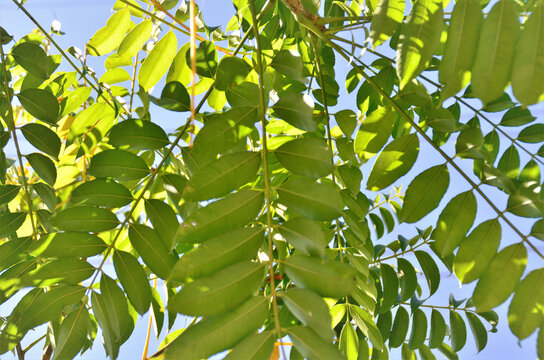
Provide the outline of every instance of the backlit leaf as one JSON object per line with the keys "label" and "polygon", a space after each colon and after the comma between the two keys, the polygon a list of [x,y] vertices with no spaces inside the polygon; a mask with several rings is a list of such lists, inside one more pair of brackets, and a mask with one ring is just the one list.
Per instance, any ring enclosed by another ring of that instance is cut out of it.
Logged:
{"label": "backlit leaf", "polygon": [[332,346],[332,343],[326,342],[308,327],[300,326],[288,328],[289,336],[293,342],[295,347],[304,357],[313,359],[330,360],[343,359],[342,355],[336,348]]}
{"label": "backlit leaf", "polygon": [[375,48],[381,44],[393,35],[402,22],[404,17],[405,1],[403,0],[380,0],[373,14],[371,26],[370,37],[372,41],[373,48]]}
{"label": "backlit leaf", "polygon": [[50,221],[51,225],[65,231],[100,232],[110,230],[118,226],[119,222],[116,216],[108,210],[101,208],[90,206],[73,206],[62,210],[53,215]]}
{"label": "backlit leaf", "polygon": [[331,156],[332,156],[331,150],[324,139],[312,138],[300,138],[288,142],[276,149],[274,153],[281,164],[290,171],[296,174],[303,175],[315,179],[323,177],[331,173],[333,168]]}
{"label": "backlit leaf", "polygon": [[130,25],[130,12],[127,7],[114,13],[107,21],[106,26],[98,30],[91,38],[87,44],[88,54],[96,56],[104,55],[113,51],[118,47],[126,33]]}
{"label": "backlit leaf", "polygon": [[70,359],[76,356],[87,342],[87,335],[91,328],[91,322],[88,310],[84,307],[79,307],[81,308],[71,311],[62,322],[56,341],[55,351],[53,355],[53,360],[60,359]]}
{"label": "backlit leaf", "polygon": [[540,268],[531,272],[518,284],[508,311],[508,323],[512,332],[521,340],[531,335],[542,323],[542,311],[544,303],[544,269]]}
{"label": "backlit leaf", "polygon": [[31,247],[27,250],[31,255],[46,258],[68,258],[89,257],[100,253],[105,250],[107,246],[101,238],[95,235],[81,232],[64,232],[62,233],[50,233],[41,237],[38,241],[33,243]]}
{"label": "backlit leaf", "polygon": [[30,42],[23,42],[15,46],[10,52],[16,62],[24,68],[27,72],[40,79],[46,79],[50,76],[48,59],[46,53],[41,46]]}
{"label": "backlit leaf", "polygon": [[281,202],[288,207],[311,219],[318,220],[330,220],[340,216],[343,205],[341,197],[334,187],[328,184],[318,183],[306,180],[299,179],[295,180],[290,180],[277,189],[278,194]]}
{"label": "backlit leaf", "polygon": [[276,334],[274,330],[267,331],[264,331],[258,334],[251,335],[243,340],[230,351],[225,358],[225,360],[252,360],[269,359],[274,349],[275,345]]}
{"label": "backlit leaf", "polygon": [[233,56],[224,56],[219,63],[217,68],[216,75],[215,88],[218,90],[224,91],[233,85],[241,83],[244,80],[251,70],[251,67],[248,63],[241,59]]}
{"label": "backlit leaf", "polygon": [[55,97],[48,91],[41,89],[30,88],[20,92],[17,96],[21,104],[26,111],[37,119],[54,125],[57,121],[58,115],[60,110],[59,103]]}
{"label": "backlit leaf", "polygon": [[42,125],[34,123],[23,125],[25,126],[21,127],[21,131],[26,139],[34,146],[38,149],[53,157],[53,158],[57,158],[59,154],[61,146],[61,142],[57,134],[48,128]]}
{"label": "backlit leaf", "polygon": [[119,208],[130,203],[133,199],[132,195],[126,187],[112,180],[106,179],[96,179],[83,183],[74,189],[71,195],[71,200],[73,203],[77,203],[114,208]]}
{"label": "backlit leaf", "polygon": [[355,151],[364,162],[369,159],[380,151],[386,143],[390,136],[396,119],[396,115],[391,107],[380,107],[365,118],[355,137],[354,147]]}
{"label": "backlit leaf", "polygon": [[177,260],[176,256],[170,253],[168,248],[164,244],[155,230],[140,224],[133,224],[129,229],[129,238],[131,243],[138,252],[145,263],[149,266],[150,270],[165,280],[169,275],[173,267]]}
{"label": "backlit leaf", "polygon": [[118,50],[118,55],[122,57],[132,57],[138,53],[141,49],[145,42],[150,38],[153,26],[152,20],[147,20],[143,21],[130,30],[120,43]]}
{"label": "backlit leaf", "polygon": [[109,136],[110,144],[118,148],[124,149],[141,150],[145,150],[149,149],[153,150],[162,148],[170,143],[167,135],[161,127],[151,122],[137,119],[131,119],[120,122],[111,128],[111,131]]}
{"label": "backlit leaf", "polygon": [[316,129],[316,123],[313,119],[312,115],[313,115],[314,104],[312,98],[306,95],[290,92],[286,92],[280,96],[279,101],[272,107],[277,116],[291,125],[301,130],[312,132]]}
{"label": "backlit leaf", "polygon": [[293,288],[284,293],[283,299],[290,312],[294,315],[305,325],[309,327],[325,341],[331,341],[333,336],[331,328],[331,318],[328,307],[324,300],[318,295],[311,291],[297,288]]}
{"label": "backlit leaf", "polygon": [[153,227],[160,237],[165,246],[169,249],[173,248],[174,237],[178,227],[179,227],[179,223],[177,219],[176,214],[170,206],[164,202],[156,199],[145,199],[144,205],[147,217],[152,223]]}
{"label": "backlit leaf", "polygon": [[0,216],[0,238],[6,237],[10,235],[19,229],[22,225],[26,219],[27,213],[19,212],[13,213],[5,213]]}
{"label": "backlit leaf", "polygon": [[148,91],[154,86],[167,71],[176,53],[177,47],[177,39],[175,33],[172,31],[168,31],[155,45],[142,64],[138,74],[138,81],[141,87]]}

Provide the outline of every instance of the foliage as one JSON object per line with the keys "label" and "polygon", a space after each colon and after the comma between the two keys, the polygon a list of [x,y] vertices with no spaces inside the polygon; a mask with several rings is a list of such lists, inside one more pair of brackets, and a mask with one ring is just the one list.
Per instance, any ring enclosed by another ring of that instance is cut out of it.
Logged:
{"label": "foliage", "polygon": [[[74,357],[92,347],[99,326],[107,354],[114,360],[133,330],[138,316],[151,311],[159,335],[168,322],[162,347],[152,358],[201,359],[231,348],[226,358],[263,359],[287,351],[281,339],[288,336],[292,344],[290,359],[386,359],[398,347],[404,359],[435,359],[436,349],[452,360],[467,343],[468,323],[479,351],[499,321],[494,309],[513,295],[508,312],[508,326],[520,340],[538,331],[537,354],[544,358],[544,257],[533,242],[544,239],[544,199],[541,188],[544,124],[536,122],[529,105],[542,103],[544,92],[544,3],[540,0],[530,2],[459,0],[444,12],[447,1],[417,0],[412,5],[402,0],[281,1],[233,0],[235,14],[224,29],[207,26],[197,7],[192,17],[189,2],[118,0],[106,25],[92,36],[83,52],[76,48],[60,49],[55,39],[61,30],[41,28],[17,40],[1,27],[0,154],[0,303],[19,297],[10,314],[2,314],[0,354],[12,350],[25,357],[21,342],[29,331],[46,322],[46,350],[54,359]],[[476,283],[473,298],[434,305],[428,298],[440,289],[440,270],[445,268],[463,283]],[[170,132],[158,125],[158,106],[187,119]],[[195,317],[186,330],[172,329],[178,313]],[[85,64],[92,55],[106,67],[101,77]],[[517,226],[518,217],[535,219],[531,232]],[[484,221],[476,216],[481,207],[490,207],[495,216]],[[179,43],[191,32],[187,23],[197,26],[196,42]],[[442,162],[414,168],[419,158],[430,156]],[[469,184],[468,192],[451,187],[455,177]],[[22,137],[35,148],[31,153],[22,153]],[[166,298],[150,285],[165,282]],[[488,119],[495,112],[504,112],[499,124]],[[512,230],[517,239],[503,239],[505,228]],[[401,177],[413,176],[403,191]],[[403,229],[396,240],[392,234],[402,222]],[[73,67],[70,71],[57,71],[60,64]],[[437,221],[427,228],[431,211]],[[23,4],[13,1],[33,21]],[[348,63],[346,75],[335,73]],[[505,92],[511,82],[514,99]],[[347,94],[357,91],[354,104]],[[396,60],[385,56],[396,51]]]}

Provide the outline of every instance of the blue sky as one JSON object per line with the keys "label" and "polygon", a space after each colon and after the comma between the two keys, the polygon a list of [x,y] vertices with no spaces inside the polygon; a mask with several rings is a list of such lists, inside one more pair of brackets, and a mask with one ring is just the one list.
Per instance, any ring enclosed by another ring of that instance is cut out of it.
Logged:
{"label": "blue sky", "polygon": [[[114,1],[106,0],[30,0],[25,4],[29,10],[46,29],[54,19],[59,20],[66,35],[56,38],[63,48],[74,45],[81,48],[96,30],[103,26],[111,13],[111,7]],[[517,340],[511,333],[506,323],[508,301],[497,309],[501,317],[498,333],[490,334],[487,348],[478,355],[469,329],[467,345],[460,353],[460,359],[535,359],[535,334],[522,342],[522,347],[518,346]],[[10,0],[0,0],[0,25],[17,39],[31,31],[34,27]],[[208,25],[222,25],[224,29],[233,12],[231,2],[226,0],[199,0],[198,4],[204,13],[204,17]],[[457,280],[443,269],[441,289],[426,303],[447,306],[450,293],[454,293],[457,299],[470,297],[474,284],[466,285],[460,288]],[[139,319],[135,330],[130,340],[121,347],[120,359],[128,359],[141,358],[149,314]],[[405,188],[417,172],[444,162],[428,145],[422,143],[420,156],[411,175],[402,178],[397,184],[403,184]],[[169,130],[174,130],[185,120],[176,115],[155,107],[159,124]],[[461,192],[469,189],[469,185],[451,171],[452,181],[449,190],[441,205],[445,205],[450,198]],[[381,242],[385,244],[394,240],[399,233],[409,238],[417,233],[413,226],[400,225]],[[105,355],[101,342],[101,338],[97,337],[92,350],[85,353],[81,359],[104,359]],[[496,216],[479,198],[476,224]],[[337,56],[337,80],[343,93],[344,76],[350,68]],[[503,241],[500,248],[519,241],[514,233],[503,225]],[[486,186],[485,190],[492,199],[499,198],[499,208],[505,208],[506,198],[492,188]],[[354,93],[349,96],[341,97],[342,101],[336,108],[356,108]],[[521,227],[525,233],[529,232],[531,221],[513,216],[509,216],[515,224]],[[419,227],[424,228],[430,225],[434,225],[441,210],[433,212],[422,221]],[[541,104],[532,108],[533,113],[541,122],[544,112],[544,106]],[[15,302],[11,301],[0,306],[0,314],[6,316]],[[468,173],[472,173],[472,162],[468,160],[459,162]],[[99,61],[89,63],[99,75],[104,71]],[[152,334],[149,353],[156,351],[159,343]],[[41,348],[37,347],[38,351],[29,353],[27,358],[31,359],[40,358]],[[178,35],[178,46],[189,40],[186,36]],[[529,263],[539,263],[533,253],[529,251]],[[184,327],[185,319],[180,314],[176,326]],[[372,162],[363,166],[363,173],[368,174]],[[501,113],[489,114],[492,119],[500,119]],[[467,112],[467,117],[460,120],[465,122],[472,117],[473,113]],[[400,359],[400,354],[392,352],[391,359]],[[529,158],[520,153],[523,166]],[[491,129],[482,122],[484,134]],[[542,242],[535,241],[536,245],[544,252]],[[510,135],[515,137],[520,129],[514,129]],[[501,154],[508,145],[504,142],[501,146]],[[5,354],[2,358],[10,359],[12,354]],[[449,154],[455,153],[452,147],[447,149]],[[422,287],[426,280],[420,278]],[[37,335],[44,332],[37,330]],[[349,39],[350,34],[343,35]],[[479,101],[474,103],[480,107]],[[26,345],[31,341],[25,340]],[[355,34],[356,38],[362,34]],[[163,331],[161,339],[165,336]]]}

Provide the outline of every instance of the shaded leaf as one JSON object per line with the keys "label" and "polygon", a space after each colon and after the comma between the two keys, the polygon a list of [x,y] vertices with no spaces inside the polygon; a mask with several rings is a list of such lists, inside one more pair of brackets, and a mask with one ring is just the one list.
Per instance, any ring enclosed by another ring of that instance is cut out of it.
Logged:
{"label": "shaded leaf", "polygon": [[328,360],[339,359],[337,360],[343,359],[341,353],[328,342],[326,342],[308,327],[301,326],[297,326],[288,329],[288,334],[293,342],[296,349],[306,358]]}
{"label": "shaded leaf", "polygon": [[84,307],[80,307],[80,308],[70,312],[62,322],[58,335],[56,339],[55,350],[53,356],[53,360],[58,359],[71,359],[75,357],[85,345],[88,340],[87,335],[91,328],[91,322],[88,310]]}
{"label": "shaded leaf", "polygon": [[116,227],[119,223],[118,219],[113,213],[105,209],[91,206],[74,206],[62,210],[53,215],[50,221],[51,225],[62,230],[67,231],[100,232],[110,230]]}
{"label": "shaded leaf", "polygon": [[48,128],[42,125],[34,123],[24,125],[25,126],[21,127],[21,131],[26,139],[35,147],[56,159],[59,154],[61,146],[61,141],[57,134]]}
{"label": "shaded leaf", "polygon": [[442,343],[444,339],[446,332],[446,324],[444,318],[438,310],[433,309],[431,316],[431,323],[429,343],[429,348],[435,348],[439,347]]}
{"label": "shaded leaf", "polygon": [[37,119],[54,125],[57,121],[58,115],[60,110],[59,103],[55,97],[48,91],[42,89],[30,88],[20,92],[17,96],[21,104],[26,111]]}
{"label": "shaded leaf", "polygon": [[151,299],[152,297],[147,276],[136,258],[129,253],[122,251],[115,251],[113,255],[113,260],[116,273],[122,286],[126,293],[129,300],[139,314],[143,315],[148,311],[151,304]]}
{"label": "shaded leaf", "polygon": [[479,352],[483,350],[486,346],[488,337],[487,335],[487,331],[485,327],[482,323],[478,316],[470,312],[465,312],[468,321],[473,334],[476,345]]}
{"label": "shaded leaf", "polygon": [[19,212],[13,213],[5,213],[0,216],[0,238],[8,237],[9,236],[20,228],[26,219],[27,213]]}
{"label": "shaded leaf", "polygon": [[215,87],[217,90],[224,91],[230,87],[237,84],[243,82],[246,77],[252,69],[250,65],[242,59],[232,56],[226,56],[222,57],[217,67],[215,78],[216,76]]}
{"label": "shaded leaf", "polygon": [[94,155],[91,159],[90,165],[88,172],[91,176],[106,178],[111,177],[121,181],[141,179],[149,174],[149,168],[143,159],[132,153],[122,150],[106,150]]}
{"label": "shaded leaf", "polygon": [[406,337],[409,325],[409,315],[407,310],[403,307],[399,306],[396,314],[394,320],[392,328],[389,339],[389,348],[395,348],[401,346]]}
{"label": "shaded leaf", "polygon": [[277,116],[291,125],[299,129],[311,132],[315,130],[317,125],[312,116],[313,114],[314,104],[312,99],[307,95],[290,92],[286,92],[280,96],[279,101],[272,107]]}
{"label": "shaded leaf", "polygon": [[328,306],[322,298],[312,291],[296,288],[292,288],[284,293],[283,300],[293,315],[295,315],[302,323],[310,328],[325,341],[331,341],[333,337],[333,333],[331,329],[331,321],[332,321]]}
{"label": "shaded leaf", "polygon": [[144,150],[150,149],[153,150],[162,148],[170,143],[167,135],[161,127],[151,122],[138,119],[130,119],[120,122],[112,127],[109,136],[109,143],[114,146],[121,149]]}
{"label": "shaded leaf", "polygon": [[106,179],[96,179],[90,181],[84,182],[74,189],[71,195],[71,201],[74,203],[79,203],[112,208],[119,208],[132,202],[133,198],[129,190],[124,186],[112,180]]}
{"label": "shaded leaf", "polygon": [[243,340],[230,351],[225,358],[225,360],[252,360],[269,359],[274,349],[275,345],[276,333],[272,330],[268,331],[264,331],[258,334],[250,335]]}
{"label": "shaded leaf", "polygon": [[290,244],[298,250],[310,255],[318,256],[323,255],[326,245],[327,240],[325,238],[320,226],[314,221],[302,217],[298,217],[289,220],[281,225],[278,229],[279,232],[287,241]]}
{"label": "shaded leaf", "polygon": [[274,152],[278,160],[285,168],[294,173],[316,179],[323,177],[331,173],[333,169],[332,156],[331,150],[324,139],[314,138],[299,138],[288,142],[276,149]]}
{"label": "shaded leaf", "polygon": [[405,5],[405,0],[380,0],[377,5],[377,8],[374,10],[372,20],[370,32],[370,37],[372,41],[373,48],[375,48],[384,42],[395,33],[397,29],[403,21]]}
{"label": "shaded leaf", "polygon": [[41,46],[30,42],[22,42],[13,47],[10,53],[16,62],[20,65],[29,73],[38,78],[45,80],[50,77],[48,57],[46,53]]}
{"label": "shaded leaf", "polygon": [[132,224],[129,229],[129,238],[131,243],[138,252],[145,263],[149,266],[150,270],[165,280],[169,276],[171,271],[177,260],[176,256],[170,253],[168,248],[164,244],[155,230],[140,224]]}

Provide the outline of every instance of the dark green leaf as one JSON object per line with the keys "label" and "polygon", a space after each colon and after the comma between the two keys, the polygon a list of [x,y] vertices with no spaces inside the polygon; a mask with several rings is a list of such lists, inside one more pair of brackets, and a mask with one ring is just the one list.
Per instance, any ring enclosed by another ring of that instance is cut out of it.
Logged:
{"label": "dark green leaf", "polygon": [[398,260],[399,282],[400,288],[400,301],[405,301],[411,298],[415,291],[418,285],[416,273],[414,268],[412,264],[407,260],[399,257]]}
{"label": "dark green leaf", "polygon": [[84,307],[81,307],[69,313],[63,321],[60,327],[60,330],[56,338],[55,351],[53,355],[53,360],[60,359],[70,359],[75,357],[85,345],[88,340],[87,338],[91,328],[91,322],[88,310]]}
{"label": "dark green leaf", "polygon": [[439,347],[442,343],[444,339],[446,332],[446,324],[444,318],[438,310],[433,309],[431,317],[431,323],[429,343],[429,348],[435,348]]}
{"label": "dark green leaf", "polygon": [[485,347],[488,339],[486,327],[482,323],[478,316],[470,312],[465,312],[468,321],[473,334],[476,345],[478,352],[482,351]]}
{"label": "dark green leaf", "polygon": [[136,150],[159,149],[169,144],[168,136],[161,127],[151,122],[137,119],[129,119],[121,122],[112,127],[109,137],[110,144],[118,148]]}
{"label": "dark green leaf", "polygon": [[264,331],[258,334],[250,335],[243,340],[230,351],[225,358],[225,360],[252,360],[269,359],[274,349],[275,345],[276,333],[273,329],[269,331]]}
{"label": "dark green leaf", "polygon": [[20,92],[17,96],[21,104],[28,113],[38,119],[51,124],[56,124],[60,108],[57,99],[48,91],[41,89],[30,88]]}
{"label": "dark green leaf", "polygon": [[387,311],[396,303],[398,295],[398,280],[396,271],[389,265],[385,264],[381,264],[380,269],[383,290],[382,295],[382,300],[379,312],[383,313]]}
{"label": "dark green leaf", "polygon": [[122,251],[115,251],[113,255],[113,260],[116,273],[119,278],[119,280],[125,291],[129,300],[139,314],[143,315],[148,311],[151,304],[151,299],[152,297],[147,276],[136,258],[129,253]]}
{"label": "dark green leaf", "polygon": [[5,213],[0,216],[0,238],[4,238],[9,236],[20,228],[26,219],[27,213],[19,212],[13,213]]}
{"label": "dark green leaf", "polygon": [[440,282],[440,273],[438,268],[435,262],[432,258],[428,253],[424,251],[419,250],[415,252],[416,257],[421,266],[426,278],[428,285],[429,285],[430,295],[434,294],[437,290]]}
{"label": "dark green leaf", "polygon": [[391,107],[380,107],[365,118],[355,137],[354,147],[355,151],[364,162],[379,152],[387,142],[393,129],[397,116]]}
{"label": "dark green leaf", "polygon": [[307,180],[298,179],[296,180],[290,180],[277,189],[278,194],[281,202],[288,207],[311,219],[318,220],[330,220],[340,216],[343,206],[341,197],[334,187],[328,184],[312,182]]}
{"label": "dark green leaf", "polygon": [[54,163],[51,159],[46,156],[39,153],[33,153],[25,156],[29,163],[40,178],[53,187],[56,181],[57,176],[57,172],[56,167]]}
{"label": "dark green leaf", "polygon": [[164,244],[155,230],[144,225],[138,224],[133,224],[129,229],[129,238],[131,243],[138,252],[145,263],[149,266],[150,270],[160,277],[164,279],[168,278],[173,267],[177,261],[177,257],[169,252],[169,249]]}
{"label": "dark green leaf", "polygon": [[[197,74],[201,76],[210,78],[214,78],[218,67],[217,62],[218,55],[214,44],[210,41],[201,41],[196,51],[196,68]],[[187,64],[191,64],[190,53],[191,52],[187,52],[187,56],[186,60]]]}
{"label": "dark green leaf", "polygon": [[130,203],[133,199],[132,195],[126,187],[112,180],[106,179],[96,179],[83,183],[74,189],[71,195],[71,200],[73,203],[77,203],[114,208],[119,208]]}
{"label": "dark green leaf", "polygon": [[33,146],[51,156],[57,160],[60,150],[61,146],[61,141],[57,134],[48,128],[42,125],[34,123],[30,123],[23,126],[21,130],[24,136]]}
{"label": "dark green leaf", "polygon": [[520,107],[514,107],[506,112],[503,116],[499,125],[506,126],[521,126],[531,122],[536,119],[531,113],[529,109],[524,108]]}
{"label": "dark green leaf", "polygon": [[412,328],[408,344],[409,349],[416,349],[420,348],[423,344],[426,338],[427,328],[427,318],[425,314],[422,310],[418,308],[413,314],[412,321]]}
{"label": "dark green leaf", "polygon": [[11,51],[11,54],[17,63],[23,67],[27,72],[40,79],[47,79],[50,75],[47,55],[41,46],[30,42],[25,42],[17,44]]}
{"label": "dark green leaf", "polygon": [[15,185],[0,185],[0,205],[6,204],[10,202],[12,200],[18,195],[20,188],[19,186]]}
{"label": "dark green leaf", "polygon": [[333,169],[332,156],[331,150],[324,139],[314,138],[300,138],[288,142],[276,149],[274,152],[279,161],[285,168],[294,173],[316,179],[323,177],[331,173]]}
{"label": "dark green leaf", "polygon": [[142,158],[127,151],[121,150],[105,150],[92,157],[88,173],[92,176],[105,178],[110,177],[123,181],[128,180],[137,180],[149,175],[149,168]]}
{"label": "dark green leaf", "polygon": [[215,87],[217,90],[224,91],[232,86],[243,82],[246,77],[252,69],[248,63],[242,59],[232,56],[224,56],[219,63],[215,76],[216,76]]}
{"label": "dark green leaf", "polygon": [[313,119],[313,114],[314,104],[312,98],[306,95],[290,92],[286,92],[280,96],[279,101],[272,107],[277,116],[296,128],[307,131],[312,132],[316,129],[316,123]]}
{"label": "dark green leaf", "polygon": [[459,314],[454,311],[450,311],[450,330],[451,334],[452,350],[457,353],[460,350],[465,346],[467,333],[466,332],[466,326],[463,320]]}
{"label": "dark green leaf", "polygon": [[389,339],[389,347],[394,348],[401,346],[404,341],[406,337],[409,325],[409,315],[407,310],[403,307],[399,305],[393,324],[391,332]]}
{"label": "dark green leaf", "polygon": [[65,231],[101,232],[113,229],[119,224],[117,217],[111,212],[105,209],[91,206],[74,206],[60,211],[53,215],[50,221],[51,225]]}
{"label": "dark green leaf", "polygon": [[517,138],[520,141],[527,143],[539,143],[544,141],[544,124],[534,124],[522,129]]}

